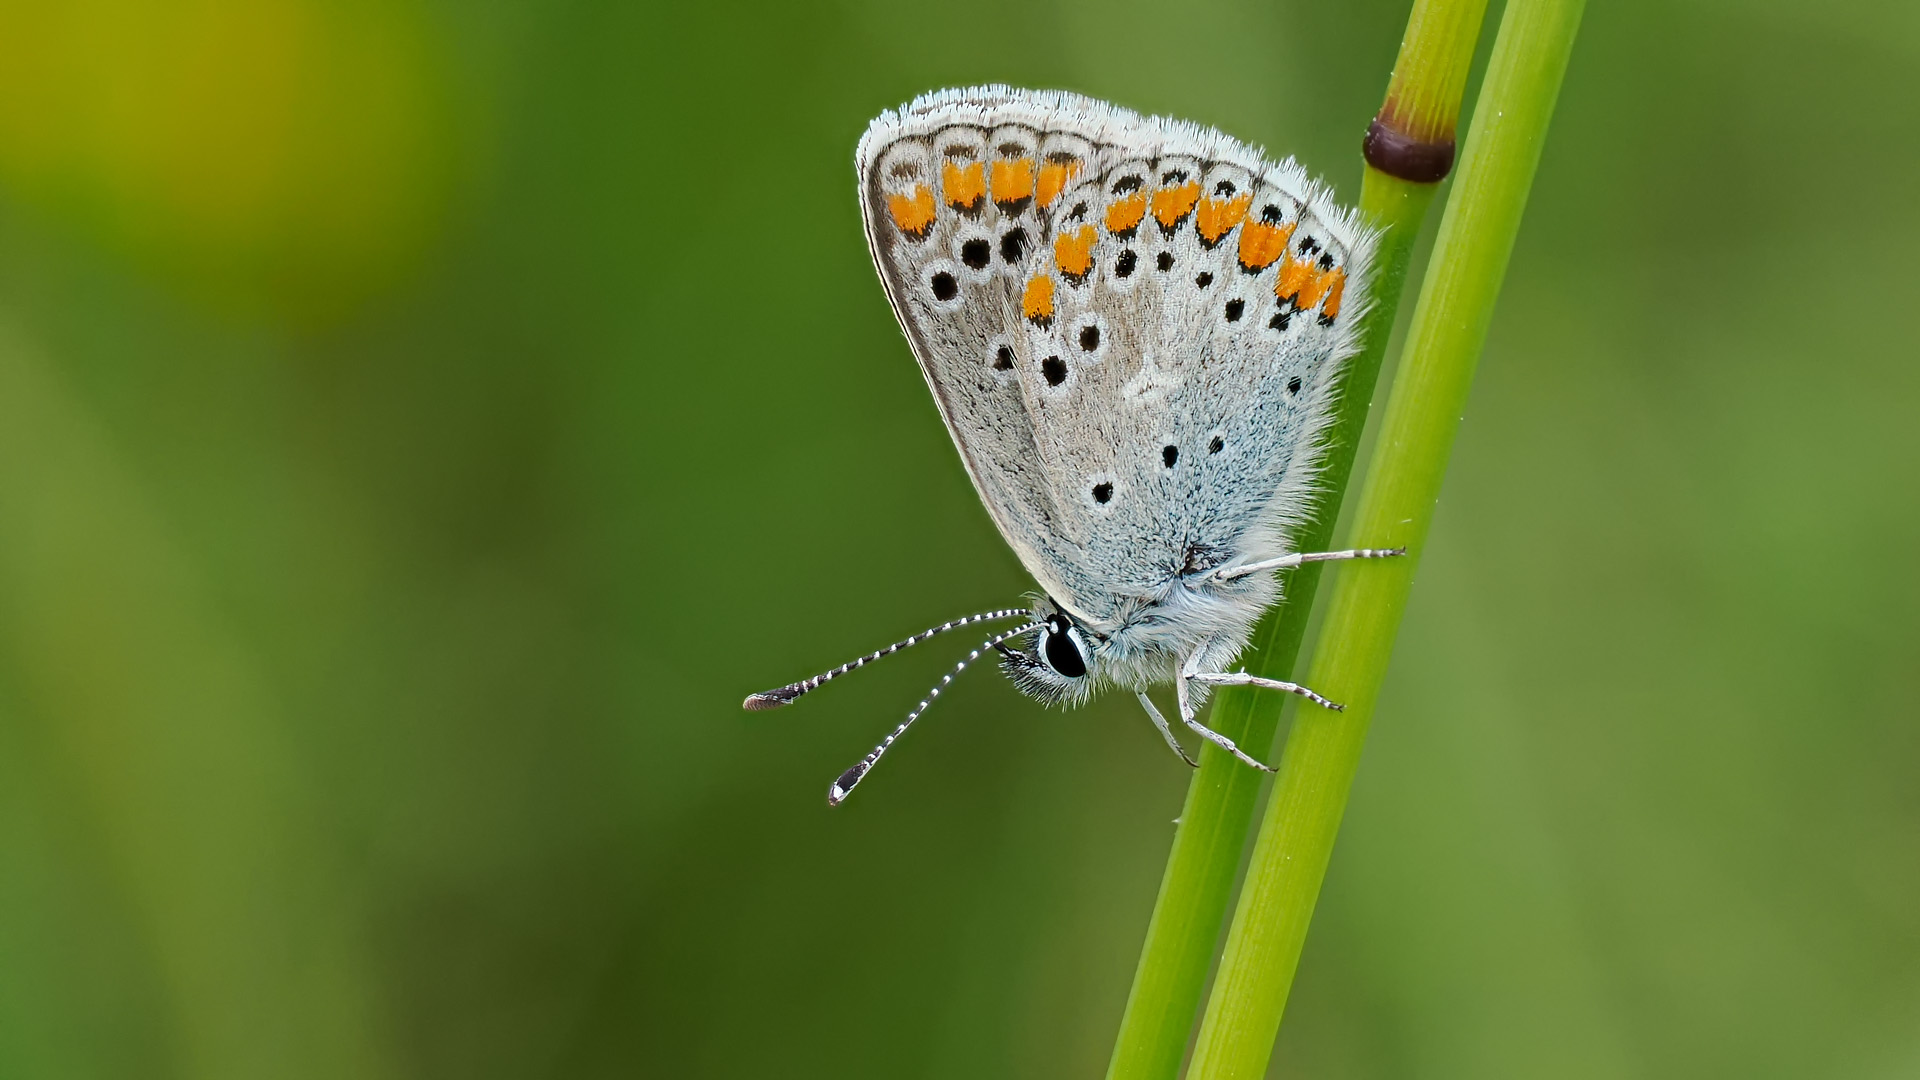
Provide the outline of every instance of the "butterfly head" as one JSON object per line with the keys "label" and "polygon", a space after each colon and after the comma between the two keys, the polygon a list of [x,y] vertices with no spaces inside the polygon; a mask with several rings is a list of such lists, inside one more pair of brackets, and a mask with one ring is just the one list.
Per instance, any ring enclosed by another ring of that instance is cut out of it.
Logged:
{"label": "butterfly head", "polygon": [[1033,619],[1038,625],[1024,651],[1003,645],[995,646],[1001,654],[1003,670],[1021,691],[1046,703],[1080,703],[1090,695],[1094,682],[1092,674],[1097,665],[1099,639],[1048,598],[1036,606]]}

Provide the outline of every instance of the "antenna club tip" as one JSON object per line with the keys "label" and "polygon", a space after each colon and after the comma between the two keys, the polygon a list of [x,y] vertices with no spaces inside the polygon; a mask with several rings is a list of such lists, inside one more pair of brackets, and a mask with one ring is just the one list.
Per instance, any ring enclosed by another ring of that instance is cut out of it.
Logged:
{"label": "antenna club tip", "polygon": [[863,761],[844,772],[831,786],[828,797],[829,807],[837,806],[844,801],[870,768],[870,763]]}
{"label": "antenna club tip", "polygon": [[743,709],[750,711],[765,711],[785,706],[791,703],[800,695],[794,686],[789,686],[748,695],[742,702]]}

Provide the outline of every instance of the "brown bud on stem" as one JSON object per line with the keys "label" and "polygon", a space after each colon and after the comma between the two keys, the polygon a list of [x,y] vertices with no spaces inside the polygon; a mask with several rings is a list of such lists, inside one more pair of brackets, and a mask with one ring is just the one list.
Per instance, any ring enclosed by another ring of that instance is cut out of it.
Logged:
{"label": "brown bud on stem", "polygon": [[1450,134],[1435,140],[1422,139],[1399,129],[1391,123],[1389,107],[1372,122],[1363,142],[1364,157],[1369,165],[1393,177],[1416,183],[1436,183],[1449,173],[1455,158],[1455,142]]}

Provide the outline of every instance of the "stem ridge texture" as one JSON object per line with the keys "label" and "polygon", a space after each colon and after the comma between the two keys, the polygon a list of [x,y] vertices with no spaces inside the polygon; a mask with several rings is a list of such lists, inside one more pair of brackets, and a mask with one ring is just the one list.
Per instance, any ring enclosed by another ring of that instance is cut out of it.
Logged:
{"label": "stem ridge texture", "polygon": [[1509,0],[1408,335],[1406,349],[1382,422],[1380,443],[1354,515],[1354,536],[1367,546],[1407,546],[1410,556],[1346,571],[1336,585],[1307,683],[1349,706],[1343,714],[1303,710],[1289,736],[1188,1072],[1191,1080],[1263,1077],[1428,529],[1473,375],[1514,243],[1585,0]]}

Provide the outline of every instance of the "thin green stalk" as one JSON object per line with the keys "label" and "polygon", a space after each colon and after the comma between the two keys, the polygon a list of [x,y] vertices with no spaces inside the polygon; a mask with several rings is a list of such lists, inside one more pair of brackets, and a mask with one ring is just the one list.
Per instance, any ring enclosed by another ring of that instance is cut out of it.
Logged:
{"label": "thin green stalk", "polygon": [[[1179,1073],[1257,803],[1262,777],[1210,744],[1205,745],[1184,806],[1110,1063],[1109,1080],[1169,1080]],[[1337,418],[1330,434],[1321,494],[1295,541],[1299,550],[1325,550],[1329,545],[1404,284],[1410,255],[1441,173],[1407,180],[1368,164],[1359,207],[1384,232],[1377,256],[1372,308],[1362,326],[1366,348],[1350,362],[1342,383]],[[1368,137],[1368,157],[1380,157],[1379,146],[1438,149],[1451,161],[1454,123],[1487,0],[1419,0],[1414,8],[1383,108]],[[1288,678],[1301,647],[1322,567],[1311,564],[1282,576],[1284,603],[1266,614],[1244,659],[1247,670],[1272,678]],[[1227,687],[1219,692],[1208,723],[1247,747],[1271,747],[1282,703],[1272,692]],[[1381,157],[1381,164],[1392,170],[1398,162]]]}
{"label": "thin green stalk", "polygon": [[1347,706],[1343,713],[1304,709],[1293,724],[1196,1045],[1189,1080],[1263,1077],[1431,518],[1474,371],[1522,215],[1585,0],[1509,0],[1466,142],[1460,177],[1448,201],[1382,426],[1380,443],[1354,516],[1353,540],[1366,546],[1406,546],[1410,556],[1346,571],[1337,583],[1307,683]]}

